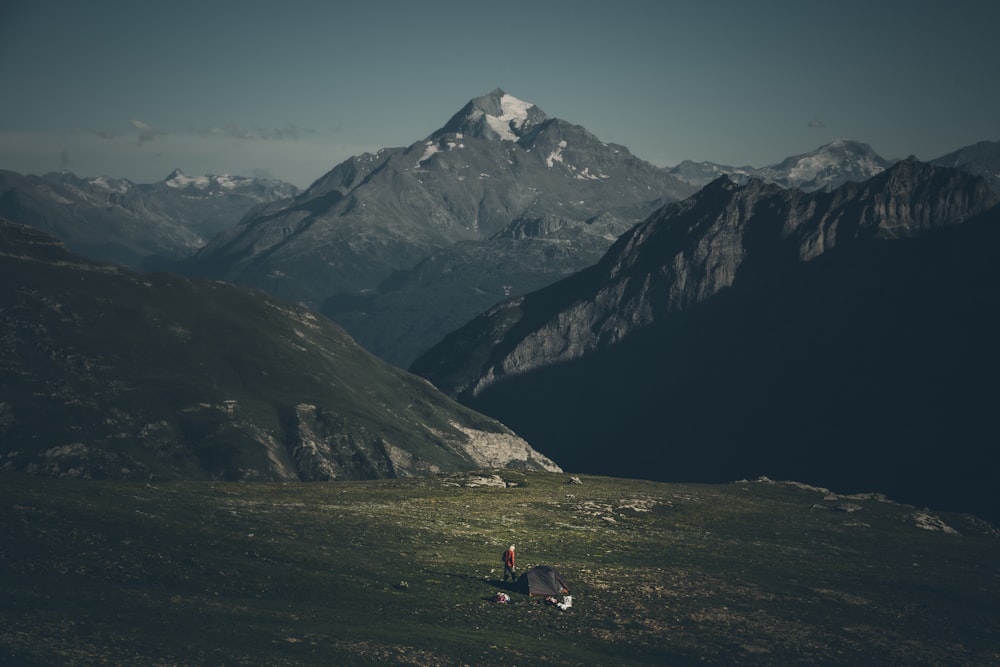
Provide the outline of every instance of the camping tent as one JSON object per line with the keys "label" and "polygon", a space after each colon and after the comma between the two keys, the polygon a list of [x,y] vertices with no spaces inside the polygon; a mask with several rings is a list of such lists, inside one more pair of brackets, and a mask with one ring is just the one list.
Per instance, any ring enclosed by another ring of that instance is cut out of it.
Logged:
{"label": "camping tent", "polygon": [[553,596],[566,594],[570,592],[567,584],[561,574],[554,567],[541,565],[531,568],[521,575],[518,581],[518,589],[522,592],[530,595]]}

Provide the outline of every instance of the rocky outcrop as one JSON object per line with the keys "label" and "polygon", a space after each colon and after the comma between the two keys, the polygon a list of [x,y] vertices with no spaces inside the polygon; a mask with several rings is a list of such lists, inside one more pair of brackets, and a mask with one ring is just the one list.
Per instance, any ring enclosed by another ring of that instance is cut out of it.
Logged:
{"label": "rocky outcrop", "polygon": [[[349,419],[313,405],[301,404],[295,407],[289,446],[300,479],[311,481],[381,478],[433,474],[455,469],[455,464],[449,465],[438,459],[426,458],[406,448],[406,442],[391,443],[385,436],[368,434],[366,428],[351,423]],[[561,472],[559,466],[530,447],[527,442],[507,429],[488,431],[466,426],[453,420],[448,430],[431,429],[434,438],[469,469],[522,469]]]}

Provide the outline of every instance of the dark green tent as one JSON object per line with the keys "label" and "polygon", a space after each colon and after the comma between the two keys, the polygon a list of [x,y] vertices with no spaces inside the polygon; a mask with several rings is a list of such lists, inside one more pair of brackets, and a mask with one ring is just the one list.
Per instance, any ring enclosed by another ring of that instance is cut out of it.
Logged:
{"label": "dark green tent", "polygon": [[556,596],[570,593],[568,585],[563,577],[554,567],[542,565],[531,568],[521,575],[518,581],[518,590],[529,595]]}

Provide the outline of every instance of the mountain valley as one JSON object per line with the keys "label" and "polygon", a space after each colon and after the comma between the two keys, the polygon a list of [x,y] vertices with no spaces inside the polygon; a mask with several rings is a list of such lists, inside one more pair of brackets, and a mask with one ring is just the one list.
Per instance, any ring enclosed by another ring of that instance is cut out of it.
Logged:
{"label": "mountain valley", "polygon": [[[424,140],[345,160],[301,193],[286,184],[236,177],[190,177],[179,171],[146,187],[113,178],[81,179],[67,173],[28,178],[4,171],[2,203],[25,222],[63,238],[70,250],[140,268],[168,267],[194,279],[136,274],[55,252],[52,239],[35,240],[7,225],[9,284],[5,363],[12,380],[2,417],[9,467],[66,476],[200,476],[223,479],[314,479],[394,476],[493,462],[679,480],[722,481],[765,474],[858,490],[886,490],[905,500],[996,516],[991,473],[977,439],[993,392],[981,382],[996,358],[988,344],[996,278],[990,268],[999,143],[983,141],[932,161],[884,160],[865,144],[842,139],[761,169],[687,161],[671,169],[658,168],[499,89],[472,100]],[[454,419],[440,399],[378,393],[396,384],[424,395],[420,382],[375,365],[347,335],[384,360],[424,375],[451,396],[499,421],[469,411]],[[322,330],[316,349],[352,348],[353,370],[295,357],[303,336]],[[278,300],[230,288],[207,277],[267,291]],[[946,447],[959,453],[933,472],[935,453]],[[191,332],[202,326],[211,346],[192,345]],[[407,416],[413,404],[436,406],[411,422]],[[293,321],[283,323],[261,313],[284,312]],[[494,435],[506,443],[485,459]],[[162,303],[189,300],[188,313]],[[229,301],[247,304],[245,312],[231,313]],[[121,295],[101,297],[91,284]],[[163,348],[151,363],[144,351]],[[147,415],[141,401],[160,406]]]}

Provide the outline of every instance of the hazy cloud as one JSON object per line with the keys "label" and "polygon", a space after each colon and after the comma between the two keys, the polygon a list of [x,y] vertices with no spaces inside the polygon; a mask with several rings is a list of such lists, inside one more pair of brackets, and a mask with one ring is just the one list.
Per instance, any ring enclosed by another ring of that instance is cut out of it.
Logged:
{"label": "hazy cloud", "polygon": [[195,133],[203,137],[215,136],[241,140],[299,140],[303,135],[312,133],[315,131],[290,123],[286,124],[280,128],[245,127],[237,123],[228,123],[222,126],[194,129]]}
{"label": "hazy cloud", "polygon": [[807,123],[808,127],[813,128],[825,128],[826,126],[822,120],[818,118],[814,118]]}
{"label": "hazy cloud", "polygon": [[60,164],[60,171],[67,171],[71,170],[72,164],[72,160],[70,159],[68,150],[65,147],[61,149],[60,154],[59,160]]}
{"label": "hazy cloud", "polygon": [[287,123],[283,128],[273,129],[262,135],[264,139],[276,139],[274,140],[290,139],[297,140],[304,134],[312,134],[314,130],[303,128],[295,124]]}
{"label": "hazy cloud", "polygon": [[221,134],[230,138],[241,139],[256,139],[255,133],[252,130],[239,125],[235,123],[230,123],[220,128],[213,128],[214,133]]}
{"label": "hazy cloud", "polygon": [[158,135],[164,134],[164,132],[155,129],[142,121],[133,118],[130,123],[135,130],[137,130],[138,134],[137,140],[140,145],[147,141],[151,141]]}

